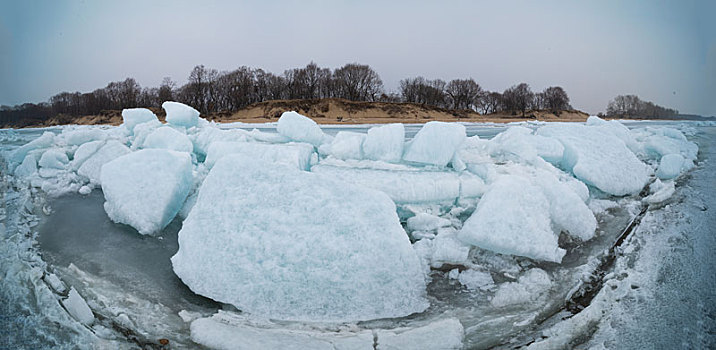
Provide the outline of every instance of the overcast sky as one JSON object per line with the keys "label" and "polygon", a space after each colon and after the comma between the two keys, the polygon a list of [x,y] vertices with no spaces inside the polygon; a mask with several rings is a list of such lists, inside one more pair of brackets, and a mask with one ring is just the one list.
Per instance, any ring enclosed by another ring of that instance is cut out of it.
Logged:
{"label": "overcast sky", "polygon": [[618,94],[637,94],[643,99],[687,113],[716,116],[716,1],[499,1],[258,1],[234,2],[191,1],[1,1],[0,6],[0,104],[12,105],[27,102],[40,102],[61,91],[88,92],[131,76],[143,86],[158,86],[165,75],[183,85],[195,64],[229,71],[244,65],[281,73],[286,69],[305,66],[311,60],[324,67],[335,68],[352,61],[370,65],[379,73],[387,89],[396,91],[401,78],[420,76],[445,79],[473,77],[484,89],[500,91],[524,81],[536,92],[554,84],[566,88],[573,106],[593,114],[605,110],[608,101]]}

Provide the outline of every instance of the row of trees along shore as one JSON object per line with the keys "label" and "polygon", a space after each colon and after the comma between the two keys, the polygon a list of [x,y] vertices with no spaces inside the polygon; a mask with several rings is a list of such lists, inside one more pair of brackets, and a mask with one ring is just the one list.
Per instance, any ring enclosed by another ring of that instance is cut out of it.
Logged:
{"label": "row of trees along shore", "polygon": [[[571,109],[566,91],[559,86],[549,87],[540,92],[534,93],[526,82],[513,86],[500,93],[485,90],[472,79],[455,79],[448,82],[440,79],[429,80],[422,77],[404,79],[400,81],[398,92],[386,92],[380,77],[370,66],[356,63],[350,63],[334,70],[323,68],[312,62],[305,67],[286,70],[282,75],[244,66],[232,71],[220,71],[200,65],[193,68],[185,84],[180,86],[169,78],[165,78],[159,87],[142,87],[132,78],[110,83],[105,87],[87,93],[73,92],[62,92],[53,96],[46,102],[36,104],[30,103],[13,106],[0,106],[0,125],[17,125],[28,119],[40,122],[58,115],[80,116],[101,114],[105,111],[140,107],[159,108],[164,101],[171,100],[182,102],[197,108],[202,114],[231,113],[256,102],[273,100],[339,98],[356,101],[408,102],[433,106],[448,109],[471,109],[482,114],[505,113],[524,116],[527,110],[549,110],[554,112]],[[645,116],[649,113],[656,113],[660,116],[676,112],[639,100],[634,95],[618,97],[608,105],[607,115],[632,116]]]}

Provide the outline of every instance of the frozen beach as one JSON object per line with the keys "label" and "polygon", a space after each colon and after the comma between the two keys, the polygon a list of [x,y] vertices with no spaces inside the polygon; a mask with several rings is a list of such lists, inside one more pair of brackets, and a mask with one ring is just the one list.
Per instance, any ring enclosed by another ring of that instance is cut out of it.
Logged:
{"label": "frozen beach", "polygon": [[591,348],[708,348],[716,345],[716,280],[714,196],[716,126],[700,122],[618,122],[591,117],[586,123],[527,122],[508,124],[442,123],[345,126],[320,126],[297,113],[285,113],[277,124],[210,124],[188,105],[167,103],[167,124],[160,123],[149,109],[124,110],[121,126],[69,126],[38,129],[0,130],[3,205],[0,212],[0,348],[198,348],[237,349],[272,348],[382,349]]}

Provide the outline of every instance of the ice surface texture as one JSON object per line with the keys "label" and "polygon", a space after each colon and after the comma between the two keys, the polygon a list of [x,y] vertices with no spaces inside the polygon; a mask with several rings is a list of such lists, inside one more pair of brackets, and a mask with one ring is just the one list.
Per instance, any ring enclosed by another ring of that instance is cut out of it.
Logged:
{"label": "ice surface texture", "polygon": [[166,111],[166,122],[175,126],[188,127],[186,128],[196,126],[199,120],[199,112],[193,108],[184,104],[170,101],[167,101],[162,104],[162,108]]}
{"label": "ice surface texture", "polygon": [[277,129],[278,133],[292,140],[300,142],[306,142],[316,146],[320,145],[325,141],[326,136],[315,121],[296,112],[284,112],[279,119]]}
{"label": "ice surface texture", "polygon": [[106,200],[104,207],[108,215],[113,221],[130,225],[142,234],[154,234],[163,228],[171,221],[181,208],[193,184],[191,159],[188,153],[157,149],[146,149],[125,155],[105,164],[102,168],[101,177],[102,189]]}
{"label": "ice surface texture", "polygon": [[466,128],[461,124],[432,121],[425,124],[418,132],[407,146],[402,159],[409,162],[428,164],[444,167],[451,161],[455,153],[466,138]]}
{"label": "ice surface texture", "polygon": [[232,304],[244,311],[272,318],[311,321],[351,321],[403,316],[424,310],[427,306],[424,277],[417,256],[399,222],[393,202],[382,193],[282,165],[269,163],[236,154],[225,156],[216,163],[202,184],[196,204],[185,221],[179,235],[179,250],[172,260],[175,273],[195,292],[218,301]]}
{"label": "ice surface texture", "polygon": [[150,110],[145,108],[134,108],[132,109],[124,109],[122,112],[123,124],[127,129],[130,133],[134,133],[134,130],[137,125],[151,121],[158,121],[158,119],[154,113]]}

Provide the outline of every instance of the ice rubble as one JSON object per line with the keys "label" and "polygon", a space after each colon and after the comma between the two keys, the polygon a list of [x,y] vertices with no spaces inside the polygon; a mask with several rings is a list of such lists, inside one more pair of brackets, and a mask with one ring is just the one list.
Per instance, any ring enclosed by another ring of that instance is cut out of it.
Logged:
{"label": "ice rubble", "polygon": [[447,165],[452,159],[459,147],[466,140],[466,130],[463,124],[432,121],[424,125],[407,145],[402,159],[408,162],[427,164],[443,167]]}
{"label": "ice rubble", "polygon": [[238,154],[225,156],[217,162],[201,186],[196,204],[185,221],[179,235],[179,250],[172,260],[175,273],[195,292],[218,301],[232,304],[244,311],[273,318],[312,321],[342,321],[404,316],[427,308],[424,279],[417,257],[399,223],[394,203],[382,193],[290,167],[268,163]]}
{"label": "ice rubble", "polygon": [[176,126],[189,128],[197,125],[199,121],[199,117],[200,113],[198,111],[191,107],[181,103],[171,101],[167,101],[162,104],[162,108],[165,110],[167,123]]}
{"label": "ice rubble", "polygon": [[251,142],[229,142],[217,141],[212,143],[209,147],[206,158],[204,163],[210,170],[218,160],[229,154],[241,154],[259,160],[275,163],[289,165],[301,170],[309,170],[314,152],[314,148],[310,144],[302,143],[274,144],[267,144]]}
{"label": "ice rubble", "polygon": [[190,153],[193,151],[193,144],[185,134],[174,129],[174,128],[167,126],[163,126],[157,128],[147,135],[142,145],[145,148],[151,148],[164,149]]}
{"label": "ice rubble", "polygon": [[187,153],[156,149],[145,149],[122,156],[107,163],[102,167],[101,176],[102,189],[106,200],[104,207],[108,215],[113,221],[130,225],[143,235],[154,234],[166,226],[171,221],[181,208],[192,186],[192,173],[191,158]]}
{"label": "ice rubble", "polygon": [[82,296],[72,287],[66,299],[62,300],[62,304],[69,313],[72,316],[78,321],[83,324],[87,325],[91,325],[94,321],[94,316],[91,310]]}
{"label": "ice rubble", "polygon": [[152,121],[158,121],[157,117],[151,110],[144,108],[133,108],[131,109],[125,109],[122,111],[123,125],[130,133],[134,133],[135,127],[140,124]]}
{"label": "ice rubble", "polygon": [[281,117],[279,118],[277,128],[278,133],[292,140],[300,142],[306,142],[318,147],[325,141],[327,137],[323,132],[315,121],[292,111],[283,113]]}
{"label": "ice rubble", "polygon": [[370,128],[363,142],[362,149],[364,157],[371,160],[391,162],[399,162],[403,155],[405,136],[405,129],[403,124],[387,124]]}

